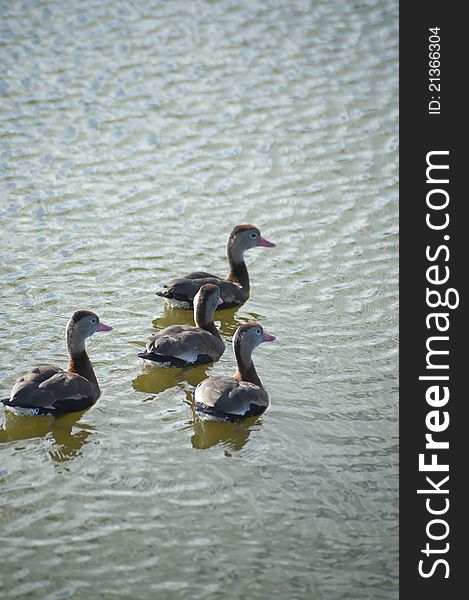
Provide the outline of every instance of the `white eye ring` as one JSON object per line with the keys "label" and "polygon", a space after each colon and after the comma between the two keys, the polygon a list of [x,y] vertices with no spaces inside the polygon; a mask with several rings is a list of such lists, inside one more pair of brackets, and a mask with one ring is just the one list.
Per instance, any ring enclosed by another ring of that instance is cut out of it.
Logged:
{"label": "white eye ring", "polygon": [[96,324],[97,321],[96,318],[93,317],[91,320],[91,324]]}
{"label": "white eye ring", "polygon": [[256,334],[259,335],[261,334],[261,330],[259,328],[256,330]]}
{"label": "white eye ring", "polygon": [[253,234],[252,232],[250,236],[253,240],[254,239],[257,237],[257,233],[253,232]]}

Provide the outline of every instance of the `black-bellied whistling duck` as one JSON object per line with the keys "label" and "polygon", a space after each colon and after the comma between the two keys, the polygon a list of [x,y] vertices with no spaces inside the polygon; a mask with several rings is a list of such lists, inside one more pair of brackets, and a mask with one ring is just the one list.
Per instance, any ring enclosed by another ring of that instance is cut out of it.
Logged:
{"label": "black-bellied whistling duck", "polygon": [[247,224],[236,226],[230,234],[227,245],[227,254],[230,270],[226,279],[203,272],[192,272],[180,278],[174,279],[165,284],[162,290],[158,291],[157,295],[164,297],[171,306],[186,309],[192,309],[194,297],[202,285],[209,283],[217,285],[220,289],[220,294],[223,301],[223,308],[229,308],[242,304],[247,300],[250,290],[249,276],[244,259],[244,252],[250,248],[259,247],[275,247],[275,244],[262,237],[259,229],[252,225]]}
{"label": "black-bellied whistling duck", "polygon": [[220,334],[213,321],[213,316],[217,306],[223,303],[220,297],[220,289],[214,284],[205,284],[199,290],[194,299],[194,318],[196,326],[186,325],[172,325],[149,337],[146,342],[146,351],[137,355],[149,363],[155,365],[169,367],[180,367],[211,362],[218,360],[225,350],[225,345]]}
{"label": "black-bellied whistling duck", "polygon": [[263,414],[269,405],[269,398],[258,376],[252,360],[252,352],[260,343],[275,340],[274,336],[265,332],[259,323],[250,322],[242,325],[238,328],[233,339],[233,346],[237,362],[237,369],[233,377],[210,377],[200,383],[196,388],[194,394],[196,413],[202,418],[232,420]]}
{"label": "black-bellied whistling duck", "polygon": [[6,408],[24,416],[53,415],[57,416],[62,414],[85,410],[94,404],[100,396],[100,389],[91,363],[85,349],[85,339],[97,332],[111,331],[112,327],[101,322],[96,314],[88,310],[78,310],[71,316],[66,328],[66,344],[69,356],[68,366],[66,370],[52,365],[43,365],[34,368],[21,377],[15,384],[12,390],[10,398],[2,401]]}

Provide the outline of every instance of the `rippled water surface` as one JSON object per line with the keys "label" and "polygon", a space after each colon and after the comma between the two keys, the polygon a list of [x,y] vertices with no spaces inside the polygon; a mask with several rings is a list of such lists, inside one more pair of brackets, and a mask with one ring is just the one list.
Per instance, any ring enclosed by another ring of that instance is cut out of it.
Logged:
{"label": "rippled water surface", "polygon": [[[66,363],[63,333],[68,316],[77,308],[89,307],[114,326],[113,333],[93,337],[87,345],[104,394],[95,407],[81,415],[24,419],[0,412],[1,565],[2,597],[40,599],[318,599],[389,600],[397,597],[397,7],[395,0],[147,1],[80,0],[0,2],[1,78],[0,220],[1,226],[0,393],[5,398],[18,375],[40,362]],[[233,225],[251,221],[278,247],[250,250],[246,255],[252,282],[252,297],[241,309],[217,312],[223,336],[229,341],[239,323],[255,318],[279,339],[255,351],[256,367],[272,399],[271,409],[257,421],[240,424],[195,424],[190,402],[192,388],[208,374],[230,374],[235,367],[231,346],[217,364],[190,370],[146,370],[136,356],[147,334],[172,322],[191,322],[190,313],[168,310],[154,293],[167,278],[196,268],[226,274],[225,243]]]}

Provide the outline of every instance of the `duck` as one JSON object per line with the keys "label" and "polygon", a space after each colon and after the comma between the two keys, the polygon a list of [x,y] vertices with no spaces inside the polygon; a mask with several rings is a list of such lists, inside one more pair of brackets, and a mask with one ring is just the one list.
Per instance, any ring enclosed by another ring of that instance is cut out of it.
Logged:
{"label": "duck", "polygon": [[231,377],[220,376],[207,378],[198,385],[194,392],[195,412],[201,419],[233,421],[263,414],[269,405],[269,397],[262,384],[257,373],[252,360],[252,352],[260,343],[274,341],[276,337],[264,331],[263,327],[258,322],[247,322],[238,328],[233,338],[233,347],[238,365],[235,374]]}
{"label": "duck", "polygon": [[182,367],[198,365],[219,360],[225,349],[225,344],[213,320],[214,313],[217,307],[223,304],[218,286],[209,283],[202,286],[194,297],[194,315],[195,327],[190,325],[172,325],[149,337],[146,341],[146,351],[137,355],[148,364],[167,367]]}
{"label": "duck", "polygon": [[179,278],[173,279],[166,283],[161,290],[157,291],[156,295],[164,298],[172,308],[191,309],[193,306],[193,299],[202,285],[209,283],[219,286],[221,297],[223,301],[223,308],[231,308],[242,304],[248,299],[250,291],[250,284],[248,272],[244,259],[244,252],[255,247],[274,248],[275,244],[262,237],[258,228],[250,224],[244,224],[235,226],[230,234],[227,244],[227,254],[230,270],[228,275],[225,279],[206,272],[196,271]]}
{"label": "duck", "polygon": [[99,317],[92,311],[83,309],[74,312],[67,323],[65,337],[69,359],[66,371],[57,366],[49,365],[36,366],[17,380],[12,389],[10,398],[2,401],[6,408],[21,416],[39,416],[43,415],[60,416],[69,413],[85,410],[95,404],[101,393],[93,368],[85,348],[85,340],[97,332],[104,332],[111,331],[112,327],[100,321]]}

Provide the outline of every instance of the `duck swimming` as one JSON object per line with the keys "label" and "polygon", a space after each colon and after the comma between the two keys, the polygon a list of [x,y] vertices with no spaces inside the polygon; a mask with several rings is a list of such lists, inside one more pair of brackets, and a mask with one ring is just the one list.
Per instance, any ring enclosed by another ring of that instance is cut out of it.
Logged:
{"label": "duck swimming", "polygon": [[56,366],[48,365],[37,366],[26,373],[16,382],[11,392],[10,398],[2,401],[6,408],[11,410],[17,414],[27,416],[50,415],[58,416],[68,413],[85,410],[94,404],[100,396],[100,389],[91,363],[85,349],[85,339],[97,332],[111,331],[112,327],[101,322],[96,314],[88,310],[78,310],[71,316],[66,328],[66,344],[69,356],[69,362],[66,370]]}
{"label": "duck swimming", "polygon": [[265,412],[269,404],[269,398],[258,376],[252,360],[252,352],[260,343],[276,340],[275,336],[266,333],[261,325],[255,322],[248,322],[238,328],[233,339],[233,346],[237,362],[237,369],[233,377],[210,377],[201,382],[195,389],[194,396],[196,413],[203,419],[228,420],[232,421],[251,416],[257,416]]}
{"label": "duck swimming", "polygon": [[154,365],[168,367],[182,367],[207,363],[218,360],[225,350],[225,345],[222,338],[213,321],[213,316],[217,306],[223,303],[220,297],[220,290],[215,284],[204,284],[195,295],[194,302],[194,319],[196,326],[186,325],[172,325],[149,337],[146,342],[146,351],[137,355],[148,363]]}
{"label": "duck swimming", "polygon": [[242,304],[247,300],[250,290],[250,284],[248,272],[244,259],[244,252],[250,248],[259,247],[275,247],[275,244],[262,237],[258,228],[249,224],[237,225],[232,231],[227,241],[227,255],[230,271],[226,279],[204,272],[192,272],[180,278],[174,279],[165,284],[162,290],[156,292],[157,295],[163,297],[171,306],[184,309],[192,309],[194,297],[202,285],[209,283],[217,285],[220,290],[220,294],[223,301],[223,308],[230,308]]}

